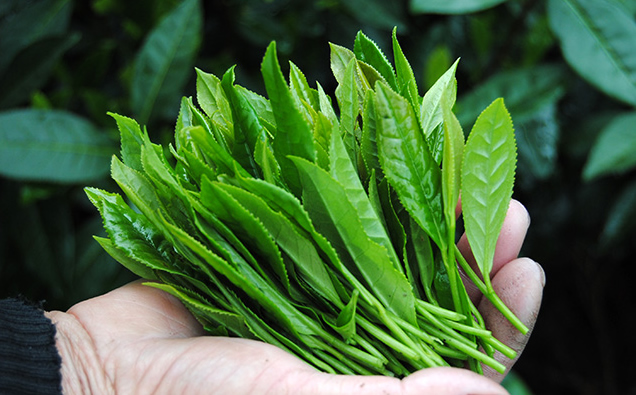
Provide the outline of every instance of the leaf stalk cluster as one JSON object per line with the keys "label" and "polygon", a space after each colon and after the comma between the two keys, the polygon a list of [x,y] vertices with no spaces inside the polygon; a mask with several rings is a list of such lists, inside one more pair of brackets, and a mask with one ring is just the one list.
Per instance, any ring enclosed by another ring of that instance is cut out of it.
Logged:
{"label": "leaf stalk cluster", "polygon": [[[394,67],[374,42],[359,32],[352,50],[331,44],[331,67],[338,82],[335,104],[319,85],[312,89],[301,71],[291,63],[288,79],[281,71],[274,42],[268,47],[261,66],[268,99],[235,84],[234,66],[220,78],[197,69],[197,107],[192,98],[183,98],[175,130],[175,143],[165,147],[154,144],[136,121],[113,113],[121,134],[121,159],[114,156],[110,173],[127,197],[90,187],[85,191],[102,216],[109,238],[96,238],[109,254],[136,274],[153,281],[147,284],[177,296],[211,334],[259,339],[285,349],[325,372],[351,374],[379,374],[403,377],[416,370],[434,366],[467,366],[480,373],[483,363],[502,373],[505,366],[494,358],[495,349],[511,359],[516,353],[493,337],[467,293],[459,273],[458,262],[474,283],[523,332],[527,330],[496,295],[488,278],[498,234],[511,197],[516,154],[512,124],[501,99],[492,103],[477,121],[467,142],[452,109],[456,96],[455,63],[424,96],[420,96],[411,68],[393,32]],[[460,191],[468,236],[483,280],[472,270],[455,246],[456,214]]]}

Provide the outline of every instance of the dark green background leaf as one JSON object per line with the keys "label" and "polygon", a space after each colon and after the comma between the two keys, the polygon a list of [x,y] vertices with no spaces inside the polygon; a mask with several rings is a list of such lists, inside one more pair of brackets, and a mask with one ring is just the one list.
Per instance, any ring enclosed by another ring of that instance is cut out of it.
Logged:
{"label": "dark green background leaf", "polygon": [[194,59],[202,39],[202,25],[201,10],[199,0],[184,0],[151,31],[136,59],[134,69],[131,86],[131,106],[140,123],[145,124],[154,116],[172,118],[176,117],[179,100],[183,92],[185,84],[191,76],[194,65]]}
{"label": "dark green background leaf", "polygon": [[51,72],[61,56],[71,47],[79,41],[80,37],[76,34],[70,35],[52,36],[39,40],[20,51],[8,66],[4,74],[0,74],[0,108],[7,108],[19,104],[29,98],[32,92],[40,87],[48,80]]}
{"label": "dark green background leaf", "polygon": [[630,170],[636,166],[636,113],[627,113],[616,117],[602,130],[597,140],[592,149],[588,160],[583,171],[583,177],[588,180],[604,175],[621,173]]}
{"label": "dark green background leaf", "polygon": [[560,41],[564,57],[571,66],[589,82],[608,95],[622,101],[636,106],[636,25],[633,15],[629,15],[626,10],[612,1],[600,0],[550,0],[548,10],[550,25]]}
{"label": "dark green background leaf", "polygon": [[17,178],[51,182],[70,183],[86,182],[103,177],[108,174],[110,158],[115,151],[114,144],[96,129],[89,121],[74,114],[62,111],[27,110],[8,111],[0,114],[0,173],[6,176]]}
{"label": "dark green background leaf", "polygon": [[467,94],[460,96],[458,107],[458,116],[466,134],[477,116],[490,102],[499,97],[503,97],[514,121],[519,154],[519,170],[526,173],[529,177],[523,180],[530,183],[530,178],[545,179],[553,172],[557,157],[557,144],[559,140],[560,130],[556,115],[556,104],[566,92],[566,78],[565,69],[556,65],[539,65],[534,67],[508,71],[500,73],[486,81]]}
{"label": "dark green background leaf", "polygon": [[15,13],[11,13],[3,19],[0,25],[0,74],[2,74],[8,65],[19,52],[30,45],[48,36],[58,35],[63,33],[69,23],[72,9],[72,0],[43,0],[31,5],[26,1],[20,2]]}
{"label": "dark green background leaf", "polygon": [[507,0],[410,0],[410,8],[412,12],[417,13],[459,14],[481,11],[493,7],[506,1]]}

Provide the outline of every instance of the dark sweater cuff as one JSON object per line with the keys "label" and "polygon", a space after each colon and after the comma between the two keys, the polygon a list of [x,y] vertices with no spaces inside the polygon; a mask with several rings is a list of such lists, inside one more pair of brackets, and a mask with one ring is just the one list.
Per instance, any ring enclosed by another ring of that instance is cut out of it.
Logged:
{"label": "dark sweater cuff", "polygon": [[0,301],[0,394],[61,394],[61,359],[57,350],[55,340],[56,329],[49,319],[45,317],[43,311],[18,299],[5,299]]}

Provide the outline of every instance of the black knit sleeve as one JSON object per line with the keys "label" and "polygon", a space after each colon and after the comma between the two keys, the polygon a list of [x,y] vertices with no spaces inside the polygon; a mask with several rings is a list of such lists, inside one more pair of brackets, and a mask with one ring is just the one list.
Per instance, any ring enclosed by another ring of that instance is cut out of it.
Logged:
{"label": "black knit sleeve", "polygon": [[61,360],[55,345],[55,337],[56,329],[49,319],[45,317],[43,311],[34,306],[17,299],[2,299],[0,303],[0,394],[61,394]]}

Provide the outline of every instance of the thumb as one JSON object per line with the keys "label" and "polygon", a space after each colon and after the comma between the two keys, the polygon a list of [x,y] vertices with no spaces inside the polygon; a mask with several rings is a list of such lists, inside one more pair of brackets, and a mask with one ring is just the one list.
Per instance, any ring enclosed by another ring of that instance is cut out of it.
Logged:
{"label": "thumb", "polygon": [[[481,302],[479,308],[488,328],[490,328],[494,336],[517,352],[517,358],[511,360],[496,352],[495,357],[507,367],[506,371],[509,371],[526,346],[538,315],[542,299],[543,288],[545,284],[545,275],[540,265],[528,258],[519,258],[510,262],[501,269],[492,280],[493,287],[502,300],[513,312],[530,330],[527,334],[521,334],[485,297]],[[505,376],[495,372],[488,367],[484,367],[484,374],[496,381],[501,381]]]}

